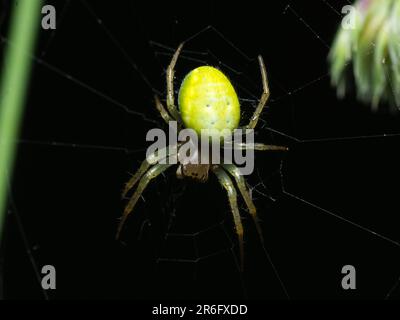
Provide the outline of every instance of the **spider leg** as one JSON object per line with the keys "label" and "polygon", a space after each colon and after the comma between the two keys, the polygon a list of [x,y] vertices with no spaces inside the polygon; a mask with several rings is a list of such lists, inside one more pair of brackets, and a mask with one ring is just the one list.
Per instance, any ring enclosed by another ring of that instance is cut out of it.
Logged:
{"label": "spider leg", "polygon": [[250,120],[249,124],[244,128],[248,129],[254,129],[256,126],[260,115],[270,95],[266,70],[265,65],[263,59],[261,55],[259,55],[258,58],[261,72],[263,88],[263,92],[258,104],[258,105],[253,115]]}
{"label": "spider leg", "polygon": [[288,149],[287,147],[272,145],[268,145],[261,143],[238,143],[234,144],[231,144],[233,149],[245,150],[245,149],[249,150],[250,149],[262,151],[288,151]]}
{"label": "spider leg", "polygon": [[256,208],[253,202],[249,191],[248,191],[244,177],[241,175],[240,171],[235,165],[231,164],[225,164],[223,165],[222,165],[224,169],[230,173],[234,178],[236,182],[238,188],[249,210],[250,214],[252,217],[254,222],[262,244],[264,244],[264,240],[262,232],[256,210]]}
{"label": "spider leg", "polygon": [[122,193],[122,198],[126,198],[125,197],[127,194],[133,187],[137,182],[143,175],[151,166],[151,165],[147,160],[147,159],[142,162],[140,167],[139,168],[135,173],[129,180],[125,185],[124,189]]}
{"label": "spider leg", "polygon": [[179,113],[174,101],[174,73],[175,73],[174,69],[179,55],[182,49],[183,45],[183,43],[181,43],[178,48],[174,54],[172,59],[167,69],[167,107],[171,115],[180,123],[182,123],[182,121]]}
{"label": "spider leg", "polygon": [[171,156],[176,155],[177,151],[177,146],[172,145],[165,148],[162,148],[151,154],[147,156],[147,157],[141,164],[141,165],[134,175],[133,175],[125,185],[124,189],[122,193],[122,197],[123,199],[126,195],[134,186],[150,167],[154,164],[161,160],[166,158],[167,156]]}
{"label": "spider leg", "polygon": [[129,214],[131,213],[139,198],[147,186],[149,182],[167,169],[173,165],[171,164],[156,164],[147,171],[141,179],[134,193],[130,199],[126,207],[125,208],[119,224],[116,236],[117,240],[119,238],[122,228]]}
{"label": "spider leg", "polygon": [[237,235],[238,237],[240,254],[241,266],[241,271],[243,271],[244,261],[244,257],[243,234],[243,228],[241,220],[237,203],[237,195],[236,190],[232,181],[229,176],[224,170],[217,166],[215,166],[212,170],[217,177],[220,183],[225,189],[227,192],[228,198],[233,216]]}
{"label": "spider leg", "polygon": [[165,108],[164,106],[157,95],[155,95],[155,102],[157,110],[158,110],[161,115],[161,116],[167,124],[171,121],[175,120],[168,112]]}

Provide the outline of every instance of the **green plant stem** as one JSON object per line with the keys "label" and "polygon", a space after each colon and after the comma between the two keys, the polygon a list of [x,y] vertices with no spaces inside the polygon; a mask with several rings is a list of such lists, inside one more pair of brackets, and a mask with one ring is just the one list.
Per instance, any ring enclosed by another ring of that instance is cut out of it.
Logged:
{"label": "green plant stem", "polygon": [[4,224],[7,201],[8,188],[10,181],[15,157],[17,141],[30,74],[32,61],[32,55],[36,40],[37,32],[40,26],[40,21],[42,0],[20,0],[14,3],[11,21],[9,41],[5,47],[5,56],[1,70],[2,76],[0,86],[0,240],[1,242]]}

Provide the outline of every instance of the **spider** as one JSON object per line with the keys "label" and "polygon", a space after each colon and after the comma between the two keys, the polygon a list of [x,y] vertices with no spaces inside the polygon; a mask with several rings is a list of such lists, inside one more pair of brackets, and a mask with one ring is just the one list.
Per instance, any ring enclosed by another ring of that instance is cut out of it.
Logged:
{"label": "spider", "polygon": [[[188,73],[180,86],[178,101],[179,111],[175,104],[174,93],[174,69],[184,43],[181,43],[173,56],[166,73],[167,93],[166,101],[167,110],[163,105],[159,98],[155,95],[155,105],[165,122],[175,121],[179,124],[179,129],[188,128],[198,132],[202,129],[227,129],[231,131],[239,127],[240,115],[240,106],[237,94],[230,81],[220,70],[210,66],[201,66]],[[191,178],[200,182],[207,182],[210,171],[216,175],[219,182],[227,192],[230,208],[232,213],[239,244],[240,262],[240,270],[243,271],[244,261],[243,228],[237,202],[237,188],[241,194],[253,219],[262,245],[264,245],[264,240],[251,194],[247,188],[245,179],[241,174],[239,168],[233,164],[198,164],[178,162],[176,174],[178,178]],[[161,159],[172,155],[169,154],[161,156],[161,152],[154,152],[144,160],[137,171],[126,184],[122,194],[123,198],[137,185],[125,208],[119,224],[116,237],[119,238],[123,226],[128,216],[133,210],[138,200],[150,181],[172,166],[173,164],[159,163]],[[263,91],[255,111],[248,124],[239,128],[246,129],[254,129],[265,106],[270,94],[265,66],[260,54],[258,60],[261,72]],[[287,151],[286,147],[257,143],[249,144],[244,143],[233,148],[269,151]],[[173,152],[179,153],[179,144]],[[235,180],[236,186],[232,181],[231,177]]]}

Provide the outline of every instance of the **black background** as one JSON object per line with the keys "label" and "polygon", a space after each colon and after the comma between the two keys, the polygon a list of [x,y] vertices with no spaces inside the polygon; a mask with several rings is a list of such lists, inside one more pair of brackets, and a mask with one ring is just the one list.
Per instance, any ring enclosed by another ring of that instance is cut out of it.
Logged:
{"label": "black background", "polygon": [[[47,292],[49,299],[78,298],[160,298],[279,299],[337,298],[346,299],[400,297],[400,289],[395,286],[400,275],[398,207],[399,156],[397,150],[398,136],[382,136],[399,133],[400,116],[386,112],[384,106],[379,113],[371,113],[369,107],[355,102],[352,91],[344,101],[339,101],[329,82],[327,55],[341,18],[340,10],[348,1],[274,1],[233,3],[205,1],[191,3],[118,1],[50,1],[57,9],[57,28],[56,32],[41,30],[37,49],[10,199],[10,207],[4,247],[4,294],[6,298],[44,298],[26,249],[32,250],[32,257],[39,273],[43,264],[55,265],[57,272],[57,290]],[[256,56],[262,54],[266,63],[272,95],[257,135],[257,141],[290,146],[287,154],[256,153],[256,171],[248,181],[267,197],[254,192],[265,238],[268,255],[263,251],[251,220],[243,209],[245,233],[245,272],[241,275],[236,264],[236,241],[225,194],[213,177],[205,185],[175,180],[174,169],[151,184],[125,226],[122,242],[115,241],[116,223],[125,203],[120,197],[122,186],[145,156],[147,130],[156,127],[166,128],[154,107],[153,94],[165,95],[165,71],[174,49],[187,40],[176,70],[176,89],[186,73],[199,64],[210,64],[220,68],[230,77],[242,100],[243,122],[250,113],[262,89]],[[354,265],[357,271],[357,289],[345,291],[341,288],[342,266]],[[275,272],[280,275],[286,294]],[[287,134],[272,133],[268,128]],[[7,35],[3,24],[2,37]]]}

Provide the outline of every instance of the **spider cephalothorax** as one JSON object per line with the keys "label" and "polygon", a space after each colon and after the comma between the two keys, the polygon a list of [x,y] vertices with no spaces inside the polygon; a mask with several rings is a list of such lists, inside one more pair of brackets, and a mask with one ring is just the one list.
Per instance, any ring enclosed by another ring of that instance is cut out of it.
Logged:
{"label": "spider cephalothorax", "polygon": [[[182,43],[175,53],[167,70],[167,110],[157,96],[155,100],[156,106],[162,117],[168,123],[175,120],[178,124],[178,130],[185,128],[191,129],[199,135],[206,132],[221,134],[226,131],[230,132],[239,127],[240,117],[240,106],[238,97],[229,79],[218,69],[208,66],[202,66],[191,71],[184,79],[179,91],[179,111],[175,104],[173,83],[175,65],[183,45]],[[178,178],[191,178],[201,182],[207,182],[210,172],[214,173],[222,186],[226,189],[231,210],[233,215],[236,231],[238,236],[241,261],[241,270],[243,270],[243,229],[237,203],[237,196],[236,189],[240,192],[255,223],[260,238],[263,244],[263,238],[256,211],[252,198],[240,169],[231,163],[222,163],[217,164],[205,163],[177,163],[178,167],[176,173]],[[174,148],[166,148],[155,152],[149,155],[137,171],[127,183],[123,192],[123,197],[138,183],[137,187],[127,204],[118,227],[117,238],[119,237],[124,222],[133,209],[142,193],[150,181],[173,165],[169,159],[179,154],[181,143]],[[261,113],[269,97],[269,88],[263,58],[258,56],[262,76],[263,92],[259,102],[248,124],[241,127],[245,129],[254,129]],[[232,149],[273,150],[284,151],[288,148],[258,143],[241,143],[232,145]],[[236,187],[233,183],[231,177],[236,181]]]}

